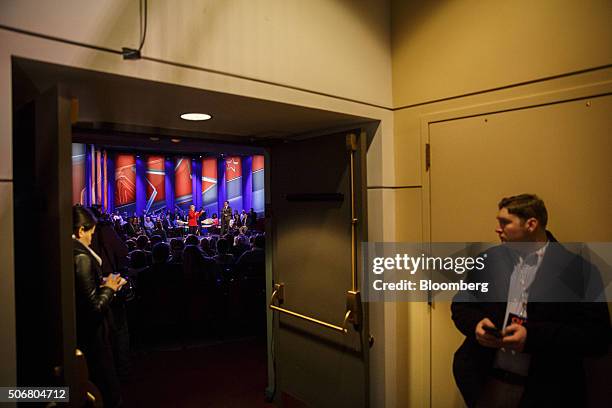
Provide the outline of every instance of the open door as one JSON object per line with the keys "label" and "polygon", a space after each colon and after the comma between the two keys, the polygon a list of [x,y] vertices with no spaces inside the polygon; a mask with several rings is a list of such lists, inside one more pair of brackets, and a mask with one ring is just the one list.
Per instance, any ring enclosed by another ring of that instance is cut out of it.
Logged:
{"label": "open door", "polygon": [[71,232],[71,137],[70,100],[62,95],[61,88],[56,87],[15,108],[13,133],[14,169],[14,217],[17,347],[17,377],[19,386],[70,386],[72,404],[76,403],[75,352],[74,291]]}
{"label": "open door", "polygon": [[275,373],[275,400],[281,407],[368,407],[368,326],[367,311],[359,299],[359,283],[353,269],[358,267],[360,242],[367,240],[365,226],[365,136],[339,134],[286,143],[270,149],[270,169],[271,224],[273,281],[276,291],[272,297],[273,313],[273,346]]}

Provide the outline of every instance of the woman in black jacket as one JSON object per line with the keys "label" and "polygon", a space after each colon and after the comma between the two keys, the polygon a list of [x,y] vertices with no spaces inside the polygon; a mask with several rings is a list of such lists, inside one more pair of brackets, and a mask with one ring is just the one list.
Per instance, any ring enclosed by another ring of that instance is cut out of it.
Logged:
{"label": "woman in black jacket", "polygon": [[113,299],[115,292],[119,290],[126,281],[119,275],[109,275],[105,281],[102,277],[101,259],[90,247],[97,220],[89,210],[80,206],[74,206],[73,211],[73,251],[75,278],[77,341],[78,348],[84,352],[87,361],[90,379],[99,389],[103,397],[105,407],[116,407],[121,405],[119,383],[115,370],[110,339],[111,333],[111,318],[109,305]]}

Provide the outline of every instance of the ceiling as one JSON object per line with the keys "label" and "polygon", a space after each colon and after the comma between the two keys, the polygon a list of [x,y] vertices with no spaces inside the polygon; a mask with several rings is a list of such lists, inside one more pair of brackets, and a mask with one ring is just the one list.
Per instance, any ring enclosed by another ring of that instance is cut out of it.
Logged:
{"label": "ceiling", "polygon": [[[64,84],[72,97],[78,99],[79,113],[75,133],[96,134],[111,144],[140,136],[137,143],[143,147],[155,147],[159,142],[171,147],[170,137],[233,144],[260,145],[273,141],[290,139],[327,130],[346,129],[373,122],[372,119],[316,109],[169,84],[137,79],[23,59],[14,58],[14,66],[23,78],[27,78],[28,85],[40,92],[58,83]],[[179,115],[186,112],[204,112],[214,116],[210,121],[192,122],[180,119]],[[151,141],[150,135],[160,135],[161,141]],[[20,96],[16,95],[17,104]]]}

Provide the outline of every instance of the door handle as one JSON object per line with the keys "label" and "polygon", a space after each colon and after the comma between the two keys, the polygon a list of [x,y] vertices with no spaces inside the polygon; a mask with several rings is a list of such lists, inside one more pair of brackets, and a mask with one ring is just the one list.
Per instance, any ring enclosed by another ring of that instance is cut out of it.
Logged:
{"label": "door handle", "polygon": [[345,334],[348,333],[347,324],[350,323],[358,330],[360,328],[362,319],[360,295],[358,291],[348,291],[347,296],[347,309],[343,321],[342,326],[335,325],[331,323],[303,314],[279,306],[284,302],[284,283],[279,283],[274,285],[274,289],[270,301],[269,308],[278,312],[290,315]]}

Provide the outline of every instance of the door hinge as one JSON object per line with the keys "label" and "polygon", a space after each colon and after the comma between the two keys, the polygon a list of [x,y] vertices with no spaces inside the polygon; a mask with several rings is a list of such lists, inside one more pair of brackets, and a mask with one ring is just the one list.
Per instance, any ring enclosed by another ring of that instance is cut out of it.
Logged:
{"label": "door hinge", "polygon": [[431,166],[431,148],[429,143],[428,142],[425,146],[425,161],[426,171],[430,171],[429,170]]}

